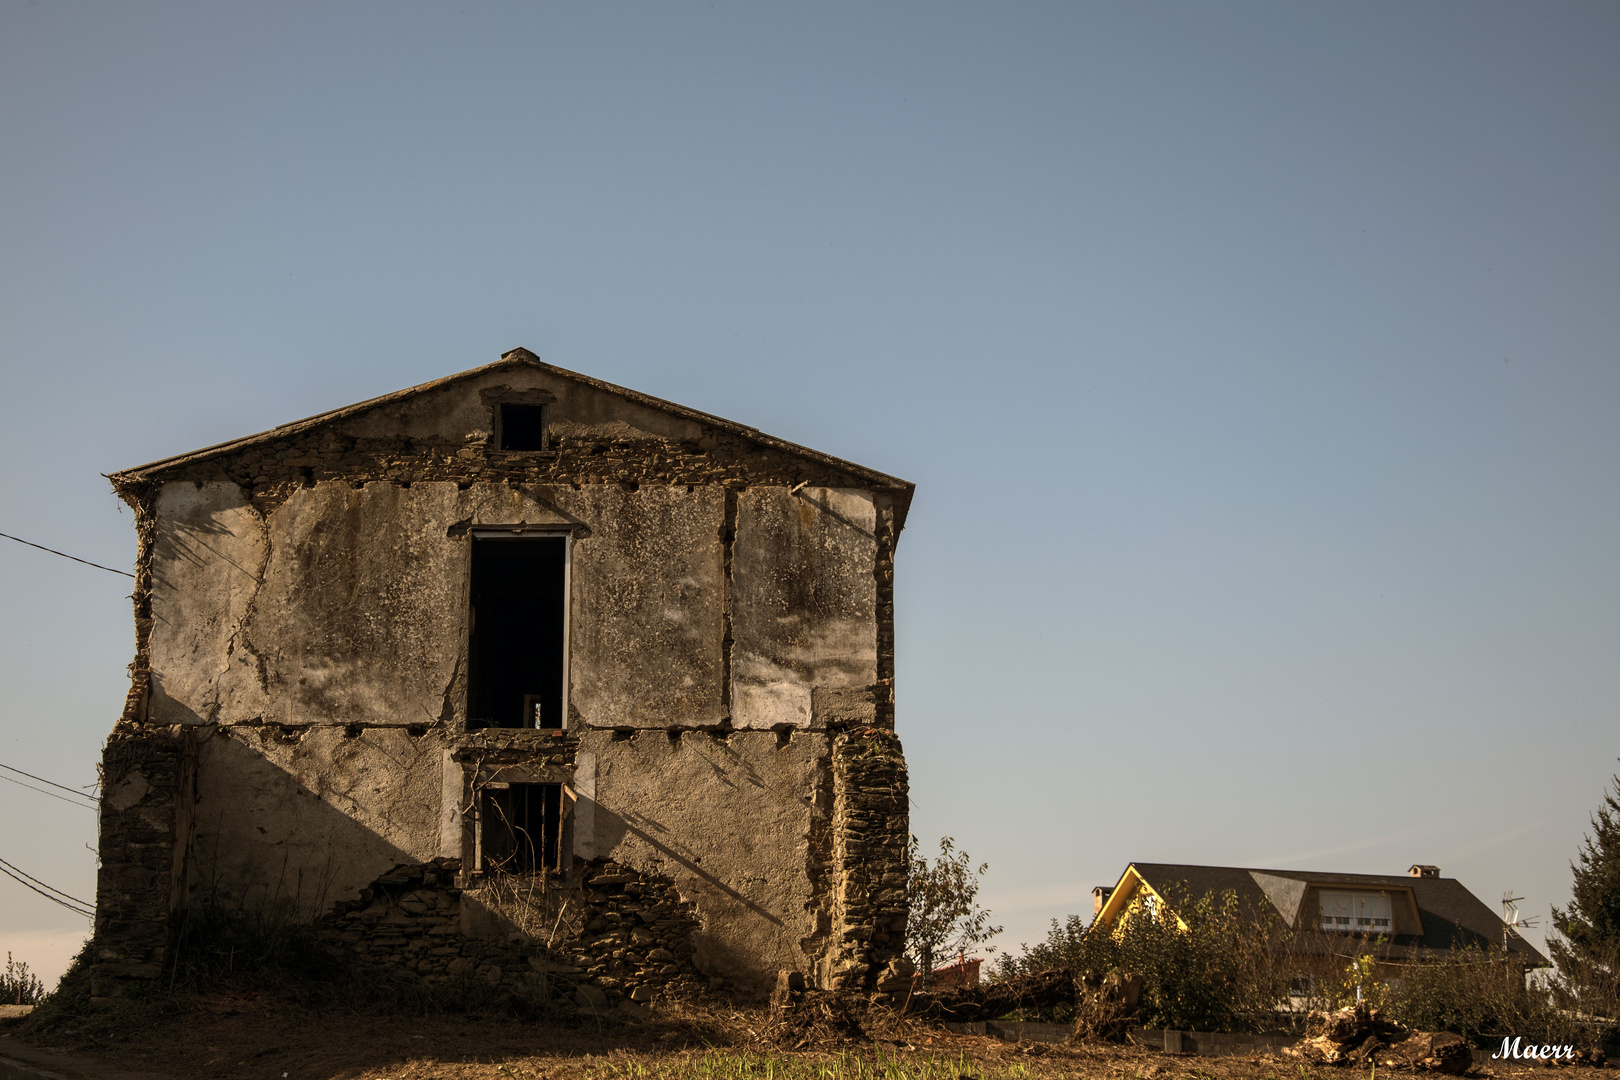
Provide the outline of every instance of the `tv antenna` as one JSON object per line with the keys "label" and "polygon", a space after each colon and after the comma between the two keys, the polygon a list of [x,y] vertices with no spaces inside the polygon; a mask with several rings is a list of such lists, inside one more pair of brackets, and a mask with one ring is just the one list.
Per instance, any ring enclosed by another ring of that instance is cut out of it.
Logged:
{"label": "tv antenna", "polygon": [[1505,949],[1508,944],[1511,930],[1535,928],[1538,922],[1536,918],[1524,919],[1520,917],[1518,904],[1525,897],[1513,897],[1511,889],[1503,893],[1502,901],[1503,941]]}

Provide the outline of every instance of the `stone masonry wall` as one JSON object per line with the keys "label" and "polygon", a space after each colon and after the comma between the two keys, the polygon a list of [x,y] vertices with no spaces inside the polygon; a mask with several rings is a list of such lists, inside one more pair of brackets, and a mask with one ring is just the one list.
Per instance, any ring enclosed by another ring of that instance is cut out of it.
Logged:
{"label": "stone masonry wall", "polygon": [[[858,487],[867,483],[835,468],[762,448],[746,438],[715,428],[697,440],[559,437],[552,450],[517,456],[491,451],[484,440],[468,443],[433,443],[411,438],[356,438],[325,428],[274,440],[231,454],[178,467],[164,480],[226,481],[238,484],[262,511],[278,505],[297,489],[322,480],[342,480],[357,485],[372,482],[414,483],[423,481],[504,482],[516,485],[621,483],[758,485],[768,484]],[[138,503],[144,484],[126,481],[119,489],[131,504]]]}
{"label": "stone masonry wall", "polygon": [[834,818],[833,823],[833,947],[827,958],[826,988],[843,991],[871,991],[887,966],[903,955],[908,912],[906,893],[909,828],[908,777],[899,741],[890,730],[864,728],[837,735],[833,747]]}
{"label": "stone masonry wall", "polygon": [[363,964],[377,966],[432,988],[453,990],[460,984],[477,981],[534,1001],[572,1002],[583,1008],[600,1008],[626,1001],[645,1004],[669,987],[696,984],[690,937],[697,924],[689,904],[681,899],[669,879],[599,859],[581,868],[581,887],[552,896],[562,931],[550,946],[525,933],[511,932],[476,899],[477,891],[457,886],[460,860],[440,858],[427,863],[400,865],[381,877],[356,900],[337,904],[319,927],[320,938],[330,946],[351,953]]}
{"label": "stone masonry wall", "polygon": [[169,957],[177,915],[184,900],[187,847],[191,830],[195,749],[189,732],[179,728],[153,728],[120,721],[103,752],[100,818],[101,849],[91,973],[93,996],[115,996],[132,984],[159,978]]}

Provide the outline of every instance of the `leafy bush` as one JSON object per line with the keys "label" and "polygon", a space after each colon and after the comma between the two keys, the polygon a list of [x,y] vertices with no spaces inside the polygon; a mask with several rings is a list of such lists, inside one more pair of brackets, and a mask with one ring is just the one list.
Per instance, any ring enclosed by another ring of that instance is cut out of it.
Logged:
{"label": "leafy bush", "polygon": [[1526,980],[1522,964],[1496,948],[1469,947],[1458,947],[1441,960],[1404,966],[1397,979],[1386,982],[1385,1010],[1390,1018],[1414,1030],[1454,1032],[1478,1046],[1490,1041],[1491,1036],[1515,1035],[1540,1043],[1589,1043],[1576,1020],[1558,1009],[1546,980]]}
{"label": "leafy bush", "polygon": [[1330,1010],[1361,1000],[1383,1010],[1387,1018],[1414,1030],[1454,1032],[1479,1047],[1509,1035],[1559,1045],[1595,1046],[1615,1037],[1613,1021],[1562,1007],[1571,995],[1566,975],[1526,977],[1522,961],[1496,948],[1461,947],[1434,961],[1398,964],[1384,956],[1385,942],[1310,931],[1294,931],[1244,911],[1230,892],[1175,905],[1188,929],[1183,930],[1167,907],[1135,909],[1116,934],[1085,927],[1076,915],[1053,926],[1045,941],[1000,958],[992,977],[1001,978],[1062,966],[1098,978],[1114,972],[1136,974],[1144,983],[1136,1025],[1204,1031],[1301,1031],[1311,1009]]}
{"label": "leafy bush", "polygon": [[1083,977],[1128,971],[1144,981],[1138,1021],[1142,1026],[1211,1031],[1275,1030],[1281,1005],[1286,1004],[1297,964],[1272,946],[1288,935],[1272,920],[1259,919],[1242,909],[1235,894],[1228,892],[1175,903],[1175,914],[1166,906],[1136,908],[1114,933],[1089,931],[1075,915],[1060,924],[1054,919],[1047,941],[1025,949],[1020,956],[1002,956],[992,976],[1002,978],[1065,965]]}

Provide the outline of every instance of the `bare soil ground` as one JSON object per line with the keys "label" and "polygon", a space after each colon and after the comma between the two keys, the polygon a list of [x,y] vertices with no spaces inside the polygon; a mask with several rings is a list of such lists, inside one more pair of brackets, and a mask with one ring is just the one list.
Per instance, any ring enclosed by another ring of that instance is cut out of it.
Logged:
{"label": "bare soil ground", "polygon": [[[1105,1045],[1012,1044],[989,1038],[957,1035],[892,1013],[868,1018],[869,1038],[784,1051],[768,1042],[766,1011],[683,1005],[637,1018],[558,1016],[521,1020],[507,1017],[367,1015],[280,1002],[248,993],[188,994],[34,1032],[28,1024],[7,1024],[8,1032],[27,1041],[82,1052],[116,1069],[162,1073],[177,1080],[548,1080],[552,1078],[757,1078],[773,1080],[955,1080],[959,1077],[1110,1080],[1364,1080],[1361,1070],[1307,1067],[1288,1057],[1178,1057],[1136,1047]],[[1519,1065],[1478,1071],[1476,1075],[1508,1078],[1547,1071]]]}

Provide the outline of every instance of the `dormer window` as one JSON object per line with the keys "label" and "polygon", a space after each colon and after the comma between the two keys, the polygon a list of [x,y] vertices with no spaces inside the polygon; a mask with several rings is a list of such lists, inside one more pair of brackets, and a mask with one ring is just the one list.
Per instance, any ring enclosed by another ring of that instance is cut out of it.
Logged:
{"label": "dormer window", "polygon": [[1320,929],[1327,931],[1380,935],[1392,934],[1392,905],[1390,896],[1385,893],[1376,893],[1321,890],[1320,895]]}
{"label": "dormer window", "polygon": [[499,433],[498,448],[507,451],[542,451],[546,449],[544,414],[546,406],[538,404],[502,403],[499,407]]}

